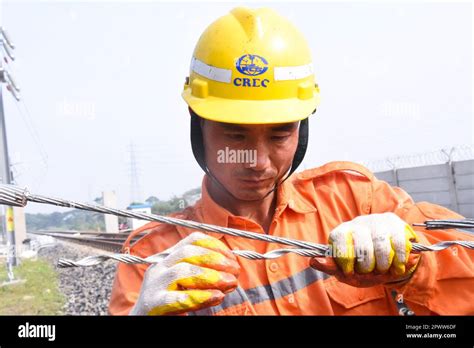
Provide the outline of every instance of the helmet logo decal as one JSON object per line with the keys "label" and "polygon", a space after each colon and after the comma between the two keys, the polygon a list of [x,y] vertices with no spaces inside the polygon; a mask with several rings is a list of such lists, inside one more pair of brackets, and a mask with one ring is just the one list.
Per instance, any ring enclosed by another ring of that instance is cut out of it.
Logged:
{"label": "helmet logo decal", "polygon": [[[257,76],[265,73],[268,69],[268,63],[266,59],[260,56],[252,54],[245,54],[238,59],[236,63],[236,67],[239,72],[245,75],[250,76]],[[242,78],[238,77],[233,80],[233,84],[238,87],[261,87],[266,88],[270,81],[268,79],[254,78]]]}
{"label": "helmet logo decal", "polygon": [[268,63],[266,59],[257,55],[247,54],[242,56],[237,60],[236,65],[237,70],[241,73],[245,75],[253,76],[260,75],[264,73],[268,70]]}

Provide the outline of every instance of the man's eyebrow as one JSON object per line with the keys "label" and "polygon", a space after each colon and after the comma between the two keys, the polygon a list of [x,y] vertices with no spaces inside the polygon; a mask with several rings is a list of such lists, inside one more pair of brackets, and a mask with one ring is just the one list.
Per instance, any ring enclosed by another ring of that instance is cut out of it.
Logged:
{"label": "man's eyebrow", "polygon": [[237,131],[246,132],[249,130],[244,127],[234,124],[225,123],[221,123],[220,126],[226,130],[231,131]]}
{"label": "man's eyebrow", "polygon": [[[288,123],[277,125],[270,127],[270,130],[275,132],[282,131],[291,131],[296,128],[298,123],[296,122],[292,122],[294,123]],[[246,127],[245,127],[235,124],[225,123],[221,123],[220,126],[221,127],[225,130],[232,131],[247,132],[250,130]]]}
{"label": "man's eyebrow", "polygon": [[288,124],[277,125],[279,126],[271,127],[272,132],[273,131],[291,131],[296,128],[297,128],[297,123],[286,123]]}

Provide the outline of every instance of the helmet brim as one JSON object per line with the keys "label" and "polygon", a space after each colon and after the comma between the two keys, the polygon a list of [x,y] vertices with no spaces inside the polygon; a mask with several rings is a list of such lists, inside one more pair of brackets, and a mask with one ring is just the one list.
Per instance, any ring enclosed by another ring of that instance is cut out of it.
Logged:
{"label": "helmet brim", "polygon": [[182,92],[182,97],[193,111],[201,117],[210,120],[218,122],[238,124],[272,124],[296,122],[306,118],[312,114],[319,104],[319,95],[315,94],[313,98],[302,100],[297,98],[289,99],[263,100],[232,100],[209,96],[204,99],[192,96],[189,88]]}

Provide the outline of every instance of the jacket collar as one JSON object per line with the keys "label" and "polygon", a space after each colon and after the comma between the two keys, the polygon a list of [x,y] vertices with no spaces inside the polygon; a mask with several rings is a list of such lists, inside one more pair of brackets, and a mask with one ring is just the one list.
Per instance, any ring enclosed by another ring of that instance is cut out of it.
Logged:
{"label": "jacket collar", "polygon": [[[297,190],[297,186],[300,184],[293,174],[292,176],[277,188],[277,208],[275,214],[279,217],[287,208],[299,214],[305,214],[315,212],[317,210],[314,204],[303,197],[301,193]],[[219,226],[228,227],[231,219],[236,218],[236,216],[218,204],[209,194],[208,187],[210,178],[205,174],[202,183],[201,199],[196,204],[196,208],[201,211],[200,218],[204,223],[213,224]],[[224,235],[216,233],[212,235],[220,239]]]}

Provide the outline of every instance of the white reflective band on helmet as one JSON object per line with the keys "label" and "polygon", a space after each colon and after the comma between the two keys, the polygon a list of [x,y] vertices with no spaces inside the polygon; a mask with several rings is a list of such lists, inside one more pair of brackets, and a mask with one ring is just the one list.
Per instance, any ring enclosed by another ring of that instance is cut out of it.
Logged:
{"label": "white reflective band on helmet", "polygon": [[313,74],[313,64],[311,63],[306,65],[289,67],[274,67],[274,81],[293,80],[300,79],[304,78]]}
{"label": "white reflective band on helmet", "polygon": [[[194,57],[192,58],[191,67],[192,71],[210,80],[227,83],[230,83],[232,78],[232,70],[214,67],[205,63]],[[304,78],[313,74],[313,66],[312,63],[300,66],[284,67],[274,67],[274,81],[295,80]]]}
{"label": "white reflective band on helmet", "polygon": [[231,82],[232,71],[227,69],[218,68],[207,64],[193,57],[191,64],[191,69],[198,74],[208,79],[220,82],[229,83]]}

